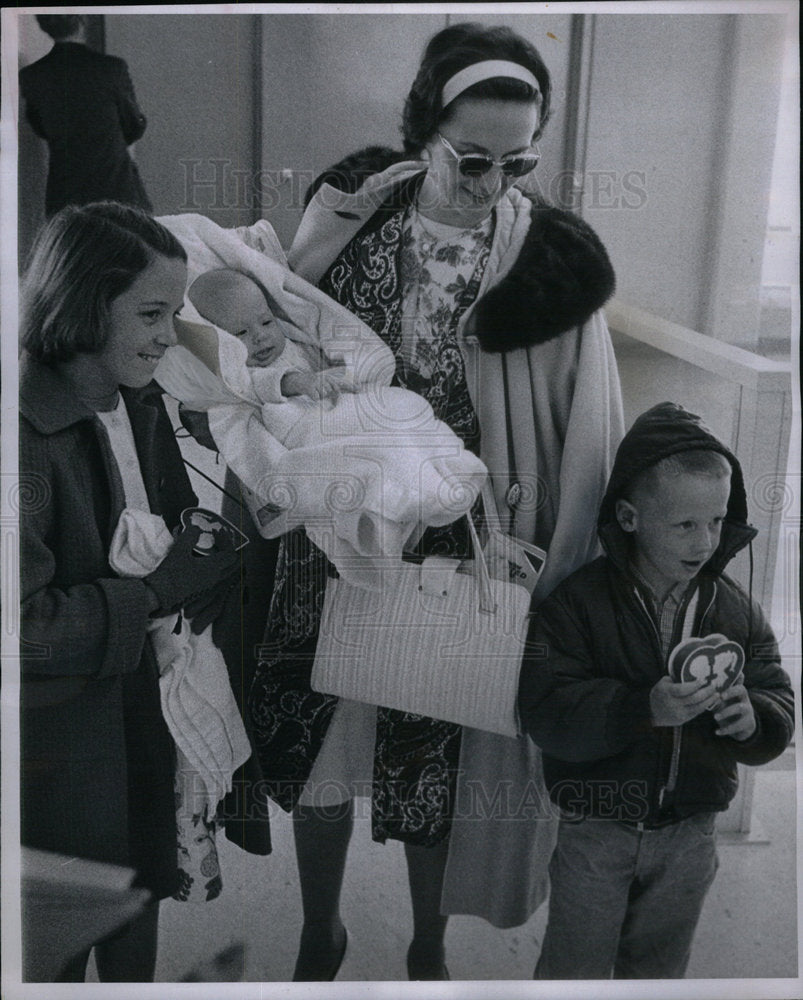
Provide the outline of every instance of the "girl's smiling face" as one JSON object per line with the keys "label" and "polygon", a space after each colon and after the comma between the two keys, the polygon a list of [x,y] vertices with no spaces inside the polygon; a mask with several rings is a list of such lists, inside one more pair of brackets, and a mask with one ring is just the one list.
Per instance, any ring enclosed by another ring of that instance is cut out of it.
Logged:
{"label": "girl's smiling face", "polygon": [[133,388],[143,388],[152,380],[156,368],[166,349],[177,342],[173,319],[183,303],[187,274],[186,266],[183,261],[158,255],[137,277],[127,290],[112,301],[109,308],[110,326],[106,343],[99,353],[85,356],[90,359],[101,384],[110,392],[122,385]]}
{"label": "girl's smiling face", "polygon": [[[458,154],[483,153],[498,161],[505,157],[530,150],[538,124],[539,116],[536,104],[481,98],[457,98],[450,116],[440,125],[440,132]],[[430,164],[418,198],[418,206],[423,215],[443,223],[470,227],[487,217],[515,179],[505,176],[499,166],[493,166],[484,174],[478,177],[463,176],[458,169],[458,162],[436,134],[426,146]]]}

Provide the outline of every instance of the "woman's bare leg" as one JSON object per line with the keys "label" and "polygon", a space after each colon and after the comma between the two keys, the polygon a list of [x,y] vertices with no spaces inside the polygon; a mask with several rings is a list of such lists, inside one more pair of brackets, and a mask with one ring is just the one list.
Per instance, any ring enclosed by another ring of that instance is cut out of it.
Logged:
{"label": "woman's bare leg", "polygon": [[293,814],[295,847],[299,871],[304,921],[293,981],[326,981],[333,979],[345,950],[346,932],[340,916],[340,896],[348,848],[353,828],[353,814],[352,799],[339,805],[320,810],[310,807],[296,806]]}
{"label": "woman's bare leg", "polygon": [[440,913],[441,897],[448,850],[448,839],[433,847],[405,845],[413,913],[414,935],[407,956],[408,977],[412,980],[440,980],[449,978],[445,963],[444,937],[448,918]]}

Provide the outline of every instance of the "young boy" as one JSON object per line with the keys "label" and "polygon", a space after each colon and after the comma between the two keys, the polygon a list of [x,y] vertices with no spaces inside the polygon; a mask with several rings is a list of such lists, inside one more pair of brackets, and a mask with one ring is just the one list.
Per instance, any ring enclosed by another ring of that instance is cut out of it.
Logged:
{"label": "young boy", "polygon": [[606,554],[570,575],[540,607],[533,618],[520,684],[520,711],[526,731],[542,749],[546,784],[562,815],[552,864],[549,919],[535,978],[673,978],[684,976],[702,903],[717,869],[714,827],[716,812],[726,809],[737,788],[737,762],[758,766],[780,755],[794,734],[793,695],[773,634],[758,605],[722,569],[757,533],[748,524],[743,474],[735,457],[691,413],[666,402],[640,416],[620,445],[598,520],[598,533]]}

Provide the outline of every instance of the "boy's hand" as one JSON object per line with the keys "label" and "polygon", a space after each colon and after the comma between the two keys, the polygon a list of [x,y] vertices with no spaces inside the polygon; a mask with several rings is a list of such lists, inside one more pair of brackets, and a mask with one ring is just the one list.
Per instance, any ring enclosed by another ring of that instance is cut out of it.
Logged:
{"label": "boy's hand", "polygon": [[714,687],[703,680],[678,683],[668,676],[664,676],[650,691],[650,707],[653,726],[680,726],[707,710],[719,704],[720,696]]}
{"label": "boy's hand", "polygon": [[718,726],[716,730],[716,735],[730,737],[739,741],[744,741],[748,739],[755,733],[757,726],[754,710],[746,689],[743,684],[735,684],[722,696],[721,705],[713,714]]}

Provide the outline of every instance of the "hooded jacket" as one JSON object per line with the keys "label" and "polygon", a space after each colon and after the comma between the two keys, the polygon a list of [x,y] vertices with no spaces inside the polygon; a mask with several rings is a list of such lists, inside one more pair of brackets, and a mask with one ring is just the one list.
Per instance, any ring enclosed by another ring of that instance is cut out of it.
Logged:
{"label": "hooded jacket", "polygon": [[[793,694],[771,630],[758,604],[723,572],[729,560],[757,534],[747,523],[747,504],[741,467],[733,454],[706,429],[699,418],[670,403],[662,403],[640,417],[622,441],[599,513],[598,533],[606,554],[571,574],[538,609],[532,619],[520,682],[520,709],[524,728],[542,749],[545,777],[551,798],[565,813],[661,825],[700,812],[724,810],[737,791],[737,763],[756,765],[772,760],[786,748],[794,732]],[[628,548],[631,540],[616,521],[615,506],[636,476],[666,457],[697,449],[713,450],[725,456],[732,468],[730,497],[718,547],[697,577],[699,595],[691,636],[719,633],[738,643],[745,652],[744,682],[756,716],[756,732],[746,741],[716,736],[713,716],[707,711],[679,727],[654,727],[650,718],[650,690],[667,673],[667,663],[654,622],[639,595],[639,585],[629,569]]]}

